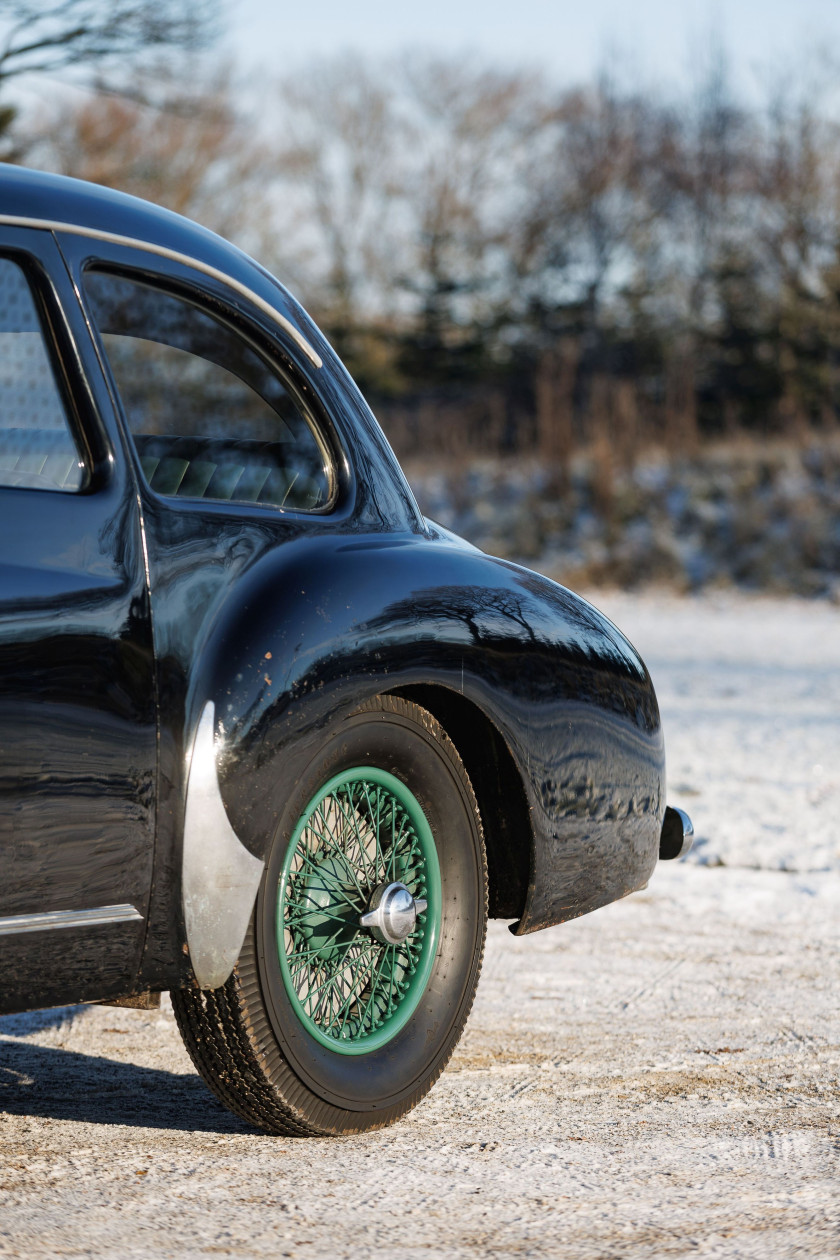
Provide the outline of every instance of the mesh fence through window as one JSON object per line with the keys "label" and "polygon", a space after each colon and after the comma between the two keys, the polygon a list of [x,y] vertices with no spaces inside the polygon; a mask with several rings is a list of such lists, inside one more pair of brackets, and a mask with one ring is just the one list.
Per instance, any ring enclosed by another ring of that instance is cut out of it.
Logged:
{"label": "mesh fence through window", "polygon": [[72,492],[81,489],[85,475],[85,468],[71,433],[43,334],[32,292],[21,267],[9,258],[0,258],[0,485]]}

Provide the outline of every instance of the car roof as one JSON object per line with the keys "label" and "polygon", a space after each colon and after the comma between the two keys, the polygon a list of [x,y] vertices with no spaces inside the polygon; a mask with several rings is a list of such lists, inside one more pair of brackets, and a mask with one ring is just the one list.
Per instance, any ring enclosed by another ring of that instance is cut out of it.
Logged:
{"label": "car roof", "polygon": [[49,228],[151,249],[154,253],[197,265],[199,270],[228,281],[274,315],[318,367],[322,361],[311,343],[315,329],[293,297],[272,275],[237,247],[213,232],[180,215],[129,194],[65,176],[0,163],[0,224]]}

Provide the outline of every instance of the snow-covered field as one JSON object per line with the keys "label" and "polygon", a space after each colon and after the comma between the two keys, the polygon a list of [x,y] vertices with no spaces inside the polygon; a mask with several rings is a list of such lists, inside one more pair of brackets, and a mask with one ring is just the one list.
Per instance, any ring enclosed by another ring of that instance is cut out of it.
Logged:
{"label": "snow-covered field", "polygon": [[659,867],[647,890],[576,922],[519,940],[492,924],[477,1006],[451,1066],[428,1099],[401,1125],[361,1140],[301,1141],[255,1136],[222,1110],[193,1075],[170,1013],[91,1008],[0,1019],[0,1255],[59,1256],[541,1257],[840,1257],[840,609],[827,605],[725,597],[690,600],[598,594],[593,598],[635,641],[654,673],[666,727],[671,798],[695,818],[699,844],[687,861]]}
{"label": "snow-covered field", "polygon": [[695,821],[696,839],[690,862],[795,872],[840,871],[840,608],[827,603],[721,594],[695,599],[664,596],[636,596],[594,592],[589,596],[639,648],[653,676],[665,726],[669,801],[686,809]]}

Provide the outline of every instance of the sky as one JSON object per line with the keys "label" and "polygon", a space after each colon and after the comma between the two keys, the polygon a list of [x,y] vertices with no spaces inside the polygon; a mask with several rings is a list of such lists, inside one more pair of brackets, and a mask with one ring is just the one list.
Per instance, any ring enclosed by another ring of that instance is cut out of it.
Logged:
{"label": "sky", "polygon": [[458,0],[422,0],[422,4],[396,0],[318,0],[310,5],[283,4],[276,0],[225,0],[227,28],[224,44],[245,66],[276,72],[301,66],[316,56],[351,48],[380,55],[408,48],[481,56],[482,60],[503,65],[544,67],[556,81],[567,83],[589,78],[608,58],[628,60],[635,77],[677,87],[693,72],[717,33],[727,51],[735,85],[748,96],[759,95],[766,76],[813,50],[836,50],[840,62],[840,0]]}

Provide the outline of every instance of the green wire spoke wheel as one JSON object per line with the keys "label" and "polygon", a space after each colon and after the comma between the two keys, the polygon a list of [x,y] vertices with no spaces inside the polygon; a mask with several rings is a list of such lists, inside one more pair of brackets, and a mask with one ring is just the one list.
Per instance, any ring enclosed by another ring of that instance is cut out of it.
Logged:
{"label": "green wire spoke wheel", "polygon": [[290,764],[285,749],[264,771],[268,793],[263,812],[273,826],[253,915],[234,972],[221,988],[207,992],[185,989],[172,993],[173,1004],[188,1051],[210,1087],[228,1107],[269,1133],[303,1136],[363,1133],[395,1122],[421,1100],[443,1071],[461,1035],[472,1004],[482,961],[487,919],[487,868],[479,806],[457,748],[429,711],[400,696],[382,695],[367,701],[349,715],[334,718],[320,731],[320,742]]}
{"label": "green wire spoke wheel", "polygon": [[291,1002],[305,1028],[315,1040],[340,1054],[365,1054],[386,1044],[406,1025],[422,997],[432,970],[440,928],[441,910],[440,870],[432,832],[418,800],[404,783],[385,770],[356,766],[333,777],[309,802],[294,831],[281,874],[277,899],[277,938],[280,967]]}

